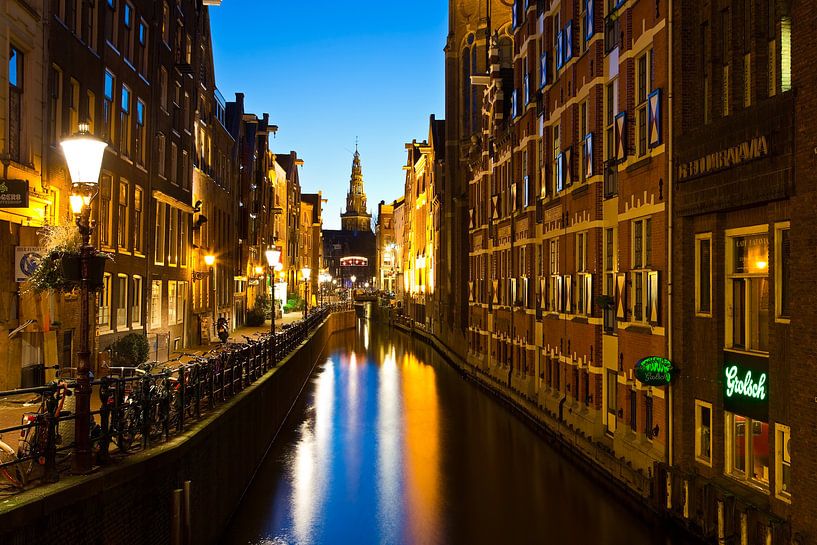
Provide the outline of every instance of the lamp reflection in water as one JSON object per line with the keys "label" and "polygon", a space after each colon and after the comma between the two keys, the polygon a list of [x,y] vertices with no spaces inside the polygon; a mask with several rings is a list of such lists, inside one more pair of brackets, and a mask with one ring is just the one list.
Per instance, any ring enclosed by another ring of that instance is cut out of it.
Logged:
{"label": "lamp reflection in water", "polygon": [[402,413],[400,391],[400,373],[398,369],[394,347],[392,344],[389,350],[381,350],[382,363],[379,368],[380,380],[379,379],[377,434],[379,438],[377,452],[377,478],[378,514],[377,518],[382,543],[401,543],[400,534],[401,510],[401,492],[403,488],[403,475],[401,471],[403,446],[401,434],[394,432],[401,428],[401,417]]}

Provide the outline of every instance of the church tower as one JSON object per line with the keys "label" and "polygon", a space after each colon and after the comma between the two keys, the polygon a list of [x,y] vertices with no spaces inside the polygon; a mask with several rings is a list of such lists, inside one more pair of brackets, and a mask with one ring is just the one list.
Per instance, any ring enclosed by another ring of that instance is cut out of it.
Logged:
{"label": "church tower", "polygon": [[341,214],[342,231],[362,231],[371,232],[371,220],[372,216],[367,210],[367,201],[364,189],[362,171],[359,151],[358,153],[356,144],[356,149],[353,160],[351,176],[349,184],[349,190],[347,194],[346,211]]}

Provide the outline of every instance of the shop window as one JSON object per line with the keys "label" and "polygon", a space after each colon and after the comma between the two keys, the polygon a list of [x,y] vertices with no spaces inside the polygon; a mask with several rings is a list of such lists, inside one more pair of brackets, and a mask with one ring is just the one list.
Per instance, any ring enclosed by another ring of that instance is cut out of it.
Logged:
{"label": "shop window", "polygon": [[769,424],[737,414],[726,412],[726,439],[725,443],[726,473],[735,479],[764,487],[769,487]]}
{"label": "shop window", "polygon": [[696,460],[709,466],[713,465],[711,456],[712,446],[712,404],[703,401],[695,400],[695,454]]}
{"label": "shop window", "polygon": [[727,235],[726,336],[726,347],[749,351],[768,352],[769,292],[768,267],[768,237],[766,233],[755,231],[754,233]]}
{"label": "shop window", "polygon": [[791,445],[790,430],[789,426],[779,424],[775,424],[776,435],[775,438],[776,461],[775,472],[775,491],[777,496],[782,499],[790,501],[791,497]]}

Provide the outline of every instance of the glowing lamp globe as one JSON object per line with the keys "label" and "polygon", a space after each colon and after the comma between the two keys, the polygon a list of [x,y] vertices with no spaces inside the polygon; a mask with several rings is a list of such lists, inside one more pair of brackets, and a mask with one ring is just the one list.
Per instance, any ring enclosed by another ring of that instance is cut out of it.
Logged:
{"label": "glowing lamp globe", "polygon": [[79,132],[76,134],[61,141],[61,145],[66,161],[72,183],[76,185],[89,185],[98,186],[99,178],[104,151],[107,146],[105,142],[92,136],[88,131],[88,124],[79,124]]}
{"label": "glowing lamp globe", "polygon": [[265,255],[269,266],[275,268],[279,263],[280,258],[281,254],[281,251],[274,249],[269,249],[265,251]]}

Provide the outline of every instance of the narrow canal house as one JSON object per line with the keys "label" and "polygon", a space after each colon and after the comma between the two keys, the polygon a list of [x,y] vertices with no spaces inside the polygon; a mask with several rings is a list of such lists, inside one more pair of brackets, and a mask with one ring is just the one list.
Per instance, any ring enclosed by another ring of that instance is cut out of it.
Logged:
{"label": "narrow canal house", "polygon": [[[674,448],[667,506],[713,539],[739,535],[742,543],[783,543],[788,530],[786,520],[792,520],[792,527],[814,527],[813,514],[793,520],[795,504],[814,506],[813,463],[809,474],[791,463],[800,455],[814,459],[808,448],[792,452],[791,445],[806,445],[806,429],[813,429],[814,391],[794,387],[799,351],[805,363],[812,348],[800,347],[813,329],[806,278],[813,278],[813,261],[799,263],[804,276],[795,276],[792,247],[797,226],[793,218],[795,126],[795,94],[792,87],[791,45],[792,15],[788,2],[712,2],[696,0],[675,3],[673,53],[673,224],[671,232],[673,247],[673,361],[680,371],[673,387]],[[807,427],[794,428],[796,414],[791,403],[797,394],[809,396],[810,404],[801,408],[810,417]],[[791,335],[798,318],[808,322],[802,341]],[[801,226],[813,226],[813,207],[801,211]],[[805,245],[814,234],[799,233],[802,256],[814,254]],[[802,292],[789,285],[792,278],[803,279]],[[795,303],[798,292],[806,299]],[[814,162],[811,150],[806,162]]]}
{"label": "narrow canal house", "polygon": [[662,307],[666,294],[666,224],[665,183],[668,167],[660,118],[666,79],[667,34],[666,15],[643,3],[610,5],[601,2],[567,1],[544,4],[519,0],[513,6],[509,24],[494,27],[488,76],[471,77],[471,82],[487,84],[483,105],[483,130],[462,153],[470,158],[470,361],[552,416],[617,459],[622,459],[642,475],[638,488],[645,494],[656,464],[664,461],[667,430],[664,387],[643,385],[635,376],[636,364],[645,357],[667,355],[666,317]]}

